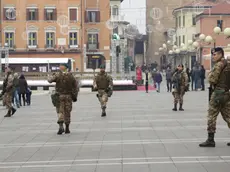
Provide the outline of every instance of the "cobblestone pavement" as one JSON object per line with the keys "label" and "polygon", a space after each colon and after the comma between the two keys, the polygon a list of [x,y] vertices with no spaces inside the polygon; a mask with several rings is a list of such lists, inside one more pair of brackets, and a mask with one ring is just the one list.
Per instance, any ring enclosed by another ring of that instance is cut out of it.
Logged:
{"label": "cobblestone pavement", "polygon": [[56,123],[56,115],[55,110],[51,103],[49,95],[33,96],[32,107],[22,107],[18,111],[12,118],[3,119],[4,109],[0,110],[1,115],[0,120],[0,172],[107,172],[111,170],[111,172],[179,172],[229,172],[230,166],[230,147],[226,147],[226,142],[230,140],[230,131],[220,116],[218,122],[216,138],[217,145],[216,148],[199,148],[198,144],[206,139],[207,92],[188,92],[185,97],[184,112],[172,112],[172,97],[170,93],[164,92],[161,93],[151,92],[147,94],[141,91],[121,91],[115,93],[109,102],[107,112],[108,116],[105,118],[101,118],[99,105],[95,93],[85,94],[80,94],[79,98],[79,102],[75,103],[72,115],[71,134],[59,136],[56,134],[58,127]]}

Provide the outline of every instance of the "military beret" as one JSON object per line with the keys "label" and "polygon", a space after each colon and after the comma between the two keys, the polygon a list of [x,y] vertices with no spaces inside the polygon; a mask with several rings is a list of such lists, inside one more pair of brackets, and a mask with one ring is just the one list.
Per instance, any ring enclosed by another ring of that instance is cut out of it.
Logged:
{"label": "military beret", "polygon": [[105,69],[105,65],[103,64],[101,64],[100,67],[100,69]]}
{"label": "military beret", "polygon": [[180,67],[184,68],[183,64],[179,64],[178,67]]}
{"label": "military beret", "polygon": [[60,64],[60,66],[65,66],[63,67],[69,68],[68,64],[65,63],[61,63],[63,64]]}
{"label": "military beret", "polygon": [[224,52],[223,48],[219,47],[215,47],[217,48],[213,48],[211,51],[212,54],[216,52],[221,52],[224,56]]}

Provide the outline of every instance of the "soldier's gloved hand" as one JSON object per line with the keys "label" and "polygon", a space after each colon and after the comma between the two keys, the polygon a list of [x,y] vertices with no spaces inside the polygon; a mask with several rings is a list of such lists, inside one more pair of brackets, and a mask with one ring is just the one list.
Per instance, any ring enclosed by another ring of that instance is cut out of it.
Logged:
{"label": "soldier's gloved hand", "polygon": [[77,98],[75,97],[71,99],[74,101],[72,102],[77,102]]}

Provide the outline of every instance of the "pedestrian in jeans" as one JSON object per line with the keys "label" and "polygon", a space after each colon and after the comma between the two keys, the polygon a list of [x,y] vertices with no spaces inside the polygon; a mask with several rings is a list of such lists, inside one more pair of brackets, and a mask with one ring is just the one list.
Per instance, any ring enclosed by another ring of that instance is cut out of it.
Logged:
{"label": "pedestrian in jeans", "polygon": [[18,73],[14,73],[13,86],[13,90],[12,103],[15,104],[13,105],[18,107],[16,108],[20,108],[19,95],[19,91],[18,93],[19,89],[19,78]]}
{"label": "pedestrian in jeans", "polygon": [[160,93],[160,85],[162,81],[162,76],[159,70],[158,70],[156,74],[155,75],[154,82],[155,80],[157,92]]}
{"label": "pedestrian in jeans", "polygon": [[171,80],[172,76],[172,72],[169,66],[166,71],[166,76],[167,88],[167,92],[171,92],[172,90],[172,84]]}
{"label": "pedestrian in jeans", "polygon": [[28,106],[31,105],[31,98],[32,92],[30,88],[28,87],[27,86],[26,97],[26,102]]}

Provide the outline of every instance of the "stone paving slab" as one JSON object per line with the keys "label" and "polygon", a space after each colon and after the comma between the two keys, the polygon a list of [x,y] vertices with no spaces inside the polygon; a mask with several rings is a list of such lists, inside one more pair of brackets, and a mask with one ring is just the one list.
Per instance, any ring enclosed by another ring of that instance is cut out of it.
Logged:
{"label": "stone paving slab", "polygon": [[119,172],[215,172],[228,172],[230,168],[230,148],[225,145],[230,139],[230,132],[222,118],[218,118],[217,132],[216,136],[217,148],[199,148],[198,144],[206,139],[207,92],[188,92],[185,97],[184,112],[172,112],[172,95],[166,92],[158,93],[153,91],[147,94],[141,91],[129,91],[125,92],[115,92],[109,102],[107,112],[108,116],[105,118],[101,118],[99,104],[94,93],[90,94],[80,94],[78,102],[74,104],[71,127],[71,134],[59,136],[56,133],[58,127],[56,123],[57,117],[49,95],[33,95],[33,104],[29,107],[21,107],[12,118],[3,118],[5,110],[3,107],[0,111],[0,172],[108,172],[109,170]]}

